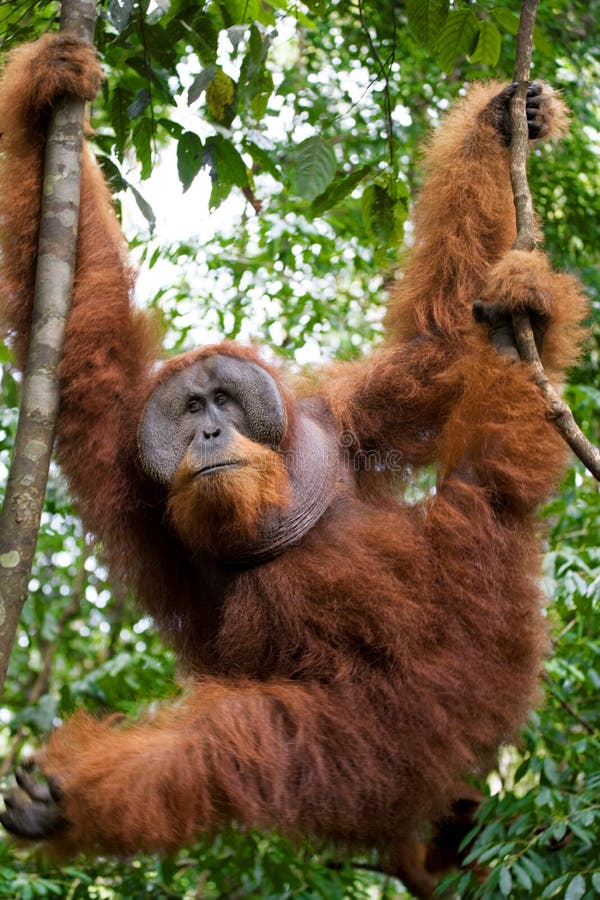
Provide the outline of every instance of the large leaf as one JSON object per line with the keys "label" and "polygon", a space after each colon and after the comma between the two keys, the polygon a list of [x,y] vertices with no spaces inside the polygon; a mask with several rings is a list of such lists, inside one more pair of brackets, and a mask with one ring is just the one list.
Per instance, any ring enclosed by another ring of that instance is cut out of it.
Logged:
{"label": "large leaf", "polygon": [[125,28],[126,28],[131,18],[135,4],[135,0],[110,0],[108,8],[108,19],[119,35]]}
{"label": "large leaf", "polygon": [[124,156],[125,148],[130,131],[131,123],[131,119],[128,111],[134,100],[132,93],[121,86],[119,84],[112,93],[110,97],[109,107],[110,109],[110,119],[115,135],[115,151],[119,160],[122,161]]}
{"label": "large leaf", "polygon": [[178,175],[184,191],[187,191],[202,165],[204,147],[201,140],[198,135],[192,132],[184,132],[178,141],[177,148],[177,157]]}
{"label": "large leaf", "polygon": [[437,43],[438,56],[440,65],[444,72],[451,72],[457,59],[462,56],[469,55],[474,52],[479,32],[479,22],[471,9],[452,10],[448,16],[445,24]]}
{"label": "large leaf", "polygon": [[194,48],[200,60],[204,64],[210,64],[216,61],[218,50],[219,30],[212,16],[200,10],[194,17],[192,21],[192,27],[193,35],[192,39]]}
{"label": "large leaf", "polygon": [[471,55],[472,62],[479,62],[485,65],[493,67],[497,65],[500,56],[502,40],[501,35],[497,27],[488,19],[481,22],[479,28],[479,35],[475,50]]}
{"label": "large leaf", "polygon": [[250,105],[256,117],[260,118],[265,112],[269,97],[273,89],[273,82],[271,74],[266,68],[266,59],[272,39],[270,35],[262,36],[254,23],[250,30],[250,34],[247,50],[242,63],[237,91],[238,107]]}
{"label": "large leaf", "polygon": [[210,64],[203,69],[194,79],[188,91],[187,99],[188,105],[192,105],[201,95],[215,76],[219,68],[214,64]]}
{"label": "large leaf", "polygon": [[515,35],[518,33],[519,23],[519,17],[518,13],[502,7],[492,9],[491,14],[501,27],[511,34]]}
{"label": "large leaf", "polygon": [[247,169],[242,158],[232,143],[221,135],[217,134],[206,140],[200,165],[208,167],[212,183],[212,188],[210,200],[210,208],[213,209],[220,205],[229,194],[233,186],[244,188],[248,186],[248,174]]}
{"label": "large leaf", "polygon": [[366,165],[344,176],[335,178],[324,192],[315,198],[311,205],[311,212],[313,216],[319,216],[339,203],[353,191],[364,179],[372,170],[373,165]]}
{"label": "large leaf", "polygon": [[228,112],[234,101],[235,93],[235,84],[231,78],[221,69],[217,69],[216,73],[206,86],[206,100],[207,106],[213,118],[219,122],[224,122],[228,117]]}
{"label": "large leaf", "polygon": [[137,158],[141,165],[141,175],[142,179],[148,178],[151,173],[152,167],[152,143],[154,135],[153,130],[153,123],[149,117],[143,117],[137,123],[132,134],[132,140],[135,147]]}
{"label": "large leaf", "polygon": [[156,224],[156,217],[152,207],[139,191],[132,185],[129,185],[130,190],[131,190],[139,209],[148,223],[150,232],[153,232]]}
{"label": "large leaf", "polygon": [[142,114],[149,105],[151,101],[150,93],[147,87],[142,87],[137,93],[134,100],[127,109],[127,113],[130,119],[136,119]]}
{"label": "large leaf", "polygon": [[448,14],[449,0],[407,0],[406,7],[409,27],[419,42],[427,48],[431,48],[435,43],[444,25]]}
{"label": "large leaf", "polygon": [[311,201],[324,192],[331,182],[335,174],[336,162],[334,151],[328,143],[318,136],[314,136],[305,140],[290,153],[288,158],[289,168],[289,175],[293,192],[304,199]]}
{"label": "large leaf", "polygon": [[383,175],[378,177],[376,181],[365,188],[362,198],[362,215],[366,232],[375,247],[376,255],[383,259],[382,253],[388,248],[398,246],[402,240],[404,223],[408,214],[408,191],[406,186],[403,182],[395,180],[391,175]]}

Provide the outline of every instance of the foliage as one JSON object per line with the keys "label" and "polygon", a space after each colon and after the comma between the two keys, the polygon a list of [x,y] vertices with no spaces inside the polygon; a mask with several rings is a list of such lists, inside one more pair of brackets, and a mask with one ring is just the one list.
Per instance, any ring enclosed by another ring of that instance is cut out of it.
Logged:
{"label": "foliage", "polygon": [[[102,4],[95,40],[108,70],[102,96],[93,111],[96,151],[129,220],[132,197],[145,223],[129,236],[151,293],[146,302],[161,308],[170,349],[179,352],[202,337],[262,338],[294,365],[317,356],[353,356],[378,338],[386,279],[391,278],[419,179],[417,145],[469,79],[511,76],[519,4],[505,0],[404,0],[347,2],[231,0],[153,2],[114,0]],[[544,703],[530,721],[520,746],[503,752],[472,852],[490,871],[482,885],[465,871],[451,881],[459,896],[589,898],[600,893],[600,705],[600,493],[580,467],[573,467],[547,513],[550,529],[546,573],[553,640]],[[46,731],[76,706],[135,714],[141,704],[157,701],[173,692],[173,659],[121,586],[109,583],[99,547],[91,545],[71,509],[59,474],[53,471],[32,580],[0,716],[6,772],[21,749],[37,745]],[[578,271],[591,293],[593,329],[583,365],[574,373],[568,399],[591,439],[599,440],[600,310],[598,256],[600,232],[598,0],[549,0],[540,6],[534,56],[535,74],[562,88],[573,112],[573,136],[557,147],[539,147],[531,157],[531,180],[548,247],[557,265]],[[0,843],[0,896],[342,898],[394,895],[402,888],[369,870],[346,864],[329,848],[291,845],[279,837],[233,832],[167,860],[141,857],[126,865],[105,861],[55,869]],[[204,177],[209,186],[197,216],[225,222],[202,244],[191,234],[175,242],[147,196],[171,153],[183,189],[190,197]],[[0,7],[0,35],[5,49],[53,25],[57,3],[18,0]],[[5,475],[15,429],[18,386],[7,350],[1,349],[3,410],[0,414],[0,475]]]}

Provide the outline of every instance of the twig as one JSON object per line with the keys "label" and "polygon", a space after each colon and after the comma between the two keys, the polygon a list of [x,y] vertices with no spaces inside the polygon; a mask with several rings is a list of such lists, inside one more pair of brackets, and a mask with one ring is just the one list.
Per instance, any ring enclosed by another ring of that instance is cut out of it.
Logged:
{"label": "twig", "polygon": [[565,709],[574,720],[580,724],[582,728],[590,734],[596,734],[596,728],[582,716],[578,712],[570,703],[559,694],[557,689],[548,673],[544,673],[543,679],[546,683],[553,697],[561,707]]}
{"label": "twig", "polygon": [[395,17],[393,17],[393,42],[391,51],[386,61],[382,61],[371,35],[364,13],[363,0],[358,0],[358,9],[361,26],[370,48],[373,59],[379,70],[379,74],[384,82],[384,102],[386,126],[386,133],[391,169],[394,174],[396,169],[395,156],[395,149],[392,114],[392,106],[390,86],[389,66],[394,62],[396,50],[396,38]]}
{"label": "twig", "polygon": [[[516,212],[517,236],[512,248],[531,251],[536,247],[534,210],[526,170],[528,143],[528,129],[526,117],[526,100],[531,62],[534,24],[539,0],[523,0],[517,42],[516,56],[513,80],[519,84],[511,102],[511,178]],[[520,357],[532,367],[532,375],[546,402],[551,419],[569,446],[595,478],[600,482],[600,452],[585,436],[578,426],[568,404],[560,397],[545,374],[536,346],[528,311],[513,312],[513,328]]]}
{"label": "twig", "polygon": [[397,873],[390,871],[382,864],[379,865],[366,862],[357,861],[341,862],[333,860],[326,862],[326,868],[335,871],[342,871],[348,868],[354,869],[359,871],[372,872],[383,876],[387,878],[392,877],[400,880],[400,877]]}
{"label": "twig", "polygon": [[[23,395],[12,460],[0,524],[0,690],[3,685],[22,607],[26,599],[45,492],[59,400],[58,366],[61,356],[72,290],[79,209],[80,173],[84,101],[66,96],[56,107],[50,121],[45,154],[43,196],[38,249],[37,272],[31,341],[23,385]],[[68,29],[93,41],[96,0],[62,0],[60,30]],[[54,236],[58,224],[62,238],[58,247]]]}

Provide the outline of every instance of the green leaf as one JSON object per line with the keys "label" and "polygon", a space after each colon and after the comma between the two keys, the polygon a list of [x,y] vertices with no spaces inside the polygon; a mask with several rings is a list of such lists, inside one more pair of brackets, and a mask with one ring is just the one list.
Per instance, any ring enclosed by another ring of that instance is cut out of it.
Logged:
{"label": "green leaf", "polygon": [[188,131],[183,133],[177,144],[177,160],[178,176],[185,193],[190,186],[202,165],[202,161],[204,148],[201,140],[197,134]]}
{"label": "green leaf", "polygon": [[500,56],[502,40],[501,35],[498,29],[488,18],[479,23],[479,35],[475,49],[470,58],[472,62],[479,62],[485,65],[492,66],[497,65]]}
{"label": "green leaf", "polygon": [[492,9],[491,14],[501,27],[510,33],[514,35],[518,34],[519,22],[519,15],[511,10],[501,7]]}
{"label": "green leaf", "polygon": [[553,880],[546,886],[542,892],[541,897],[547,899],[555,896],[558,890],[562,887],[566,880],[568,876],[563,875],[558,878]]}
{"label": "green leaf", "polygon": [[400,244],[403,234],[403,226],[408,213],[408,191],[403,182],[396,181],[391,177],[380,177],[377,181],[365,188],[362,198],[362,213],[364,225],[368,236],[379,251]]}
{"label": "green leaf", "polygon": [[550,59],[553,59],[555,54],[555,50],[552,44],[548,41],[539,25],[537,23],[534,27],[533,38],[534,49]]}
{"label": "green leaf", "polygon": [[522,779],[529,771],[530,767],[531,759],[530,757],[526,757],[519,765],[516,770],[514,774],[514,782],[516,783]]}
{"label": "green leaf", "polygon": [[97,155],[96,158],[102,170],[104,177],[108,182],[113,193],[117,193],[122,190],[128,188],[128,183],[123,177],[119,169],[112,159],[104,155]]}
{"label": "green leaf", "polygon": [[346,175],[334,179],[324,192],[315,198],[311,205],[311,214],[314,216],[320,216],[327,210],[335,206],[353,191],[357,185],[361,183],[364,179],[372,170],[373,165],[366,165]]}
{"label": "green leaf", "polygon": [[271,7],[259,0],[228,0],[227,4],[227,8],[232,18],[233,24],[239,24],[253,22],[257,21],[265,25],[272,25],[275,21]]}
{"label": "green leaf", "polygon": [[317,135],[305,140],[290,152],[288,159],[289,165],[289,175],[292,187],[293,193],[307,200],[311,201],[324,192],[331,182],[335,173],[336,161],[334,152],[330,145]]}
{"label": "green leaf", "polygon": [[126,28],[131,18],[135,4],[135,0],[111,0],[108,7],[108,19],[119,35]]}
{"label": "green leaf", "polygon": [[281,172],[276,162],[270,152],[260,147],[251,140],[245,140],[243,143],[244,150],[251,155],[255,163],[259,166],[262,171],[268,172],[271,176],[277,180],[281,180]]}
{"label": "green leaf", "polygon": [[510,870],[505,866],[500,867],[499,880],[499,885],[501,893],[505,896],[509,896],[512,889],[513,879]]}
{"label": "green leaf", "polygon": [[142,195],[133,185],[128,185],[135,199],[136,203],[142,214],[148,223],[151,233],[154,229],[156,224],[156,218],[152,208],[148,202]]}
{"label": "green leaf", "polygon": [[266,61],[272,38],[270,33],[263,37],[254,23],[250,31],[247,51],[242,62],[237,91],[238,107],[250,106],[255,118],[261,118],[266,110],[269,98],[273,90],[273,79],[271,73],[266,67]]}
{"label": "green leaf", "polygon": [[216,62],[219,45],[219,28],[213,16],[208,13],[202,12],[198,12],[193,18],[191,23],[192,31],[192,43],[195,50],[201,63],[205,65]]}
{"label": "green leaf", "polygon": [[560,821],[552,824],[547,831],[550,838],[557,843],[563,840],[567,832],[567,826],[564,821]]}
{"label": "green leaf", "polygon": [[479,33],[479,22],[471,9],[452,10],[448,16],[445,24],[437,43],[439,63],[444,72],[449,73],[460,56],[469,55],[474,51]]}
{"label": "green leaf", "polygon": [[[534,802],[536,807],[541,808],[545,806],[551,807],[553,804],[553,800],[552,795],[548,787],[542,787],[537,794]],[[552,828],[558,827],[556,825]],[[563,823],[556,823],[561,824]]]}
{"label": "green leaf", "polygon": [[261,88],[261,81],[265,63],[272,37],[268,35],[263,38],[254,22],[251,27],[247,50],[241,65],[238,87],[238,91],[246,102],[252,99]]}
{"label": "green leaf", "polygon": [[229,194],[233,186],[244,187],[248,186],[248,174],[244,161],[232,143],[221,135],[215,135],[206,140],[204,147],[204,152],[202,156],[201,165],[209,168],[212,185],[210,204],[211,209],[218,207]]}
{"label": "green leaf", "polygon": [[521,859],[522,866],[527,870],[533,881],[534,881],[538,884],[543,884],[545,880],[544,874],[539,866],[528,856],[523,856]]}
{"label": "green leaf", "polygon": [[15,718],[15,724],[27,723],[35,728],[38,732],[46,732],[50,730],[57,713],[57,699],[49,694],[44,694],[36,704],[25,708]]}
{"label": "green leaf", "polygon": [[525,890],[530,891],[532,887],[532,881],[530,876],[526,870],[519,863],[515,862],[512,867],[512,871],[517,881]]}
{"label": "green leaf", "polygon": [[579,900],[584,894],[586,890],[586,885],[585,878],[581,875],[577,875],[569,883],[565,892],[564,900]]}
{"label": "green leaf", "polygon": [[150,103],[151,101],[150,92],[146,86],[138,91],[134,100],[127,108],[127,113],[130,119],[136,119],[143,113]]}
{"label": "green leaf", "polygon": [[575,836],[578,837],[581,842],[588,845],[593,841],[593,835],[591,831],[585,828],[573,819],[570,823],[570,829]]}
{"label": "green leaf", "polygon": [[131,125],[131,121],[128,110],[134,98],[132,93],[120,86],[117,86],[110,96],[109,109],[110,107],[110,119],[115,135],[115,151],[119,162],[123,160],[126,143],[130,132]]}
{"label": "green leaf", "polygon": [[210,64],[203,69],[194,79],[188,91],[187,100],[188,105],[192,105],[201,95],[217,73],[218,67],[214,64]]}
{"label": "green leaf", "polygon": [[185,129],[178,123],[172,120],[162,117],[156,122],[173,138],[178,141],[180,140],[185,131]]}
{"label": "green leaf", "polygon": [[230,108],[234,102],[235,92],[235,83],[222,69],[218,68],[214,76],[206,86],[206,103],[209,111],[216,121],[223,122],[226,126],[231,116],[227,114],[231,112]]}
{"label": "green leaf", "polygon": [[592,886],[597,893],[600,894],[600,871],[598,872],[594,872],[591,877]]}
{"label": "green leaf", "polygon": [[327,11],[328,7],[328,3],[324,0],[305,0],[305,5],[309,10],[312,13],[319,16],[325,15]]}
{"label": "green leaf", "polygon": [[144,180],[150,176],[152,168],[152,149],[153,127],[151,119],[147,117],[143,117],[136,125],[132,134],[132,139],[136,152],[136,156],[141,165],[141,178]]}
{"label": "green leaf", "polygon": [[205,65],[215,63],[218,51],[219,30],[212,18],[209,14],[202,12],[198,12],[192,20],[191,26],[193,33],[192,42],[195,50],[201,62]]}
{"label": "green leaf", "polygon": [[251,103],[251,109],[256,119],[260,119],[265,114],[271,94],[273,93],[274,84],[272,75],[268,69],[263,68],[258,80],[258,89]]}
{"label": "green leaf", "polygon": [[444,25],[448,14],[449,0],[407,0],[406,7],[409,27],[419,43],[428,48],[433,47]]}
{"label": "green leaf", "polygon": [[543,774],[551,785],[555,785],[559,783],[560,779],[560,774],[555,762],[549,757],[544,757],[543,764]]}

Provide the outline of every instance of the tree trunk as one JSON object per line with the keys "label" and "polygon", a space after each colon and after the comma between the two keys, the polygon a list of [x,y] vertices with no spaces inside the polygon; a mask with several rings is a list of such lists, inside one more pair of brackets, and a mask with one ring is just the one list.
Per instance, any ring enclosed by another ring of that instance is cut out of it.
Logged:
{"label": "tree trunk", "polygon": [[[64,99],[53,112],[47,138],[32,331],[26,370],[24,375],[21,407],[12,460],[0,523],[0,691],[3,686],[21,611],[26,599],[44,499],[59,402],[58,366],[61,358],[73,284],[79,210],[81,153],[83,136],[84,101],[70,97]],[[96,0],[62,0],[60,29],[72,31],[92,42],[94,34]]]}

